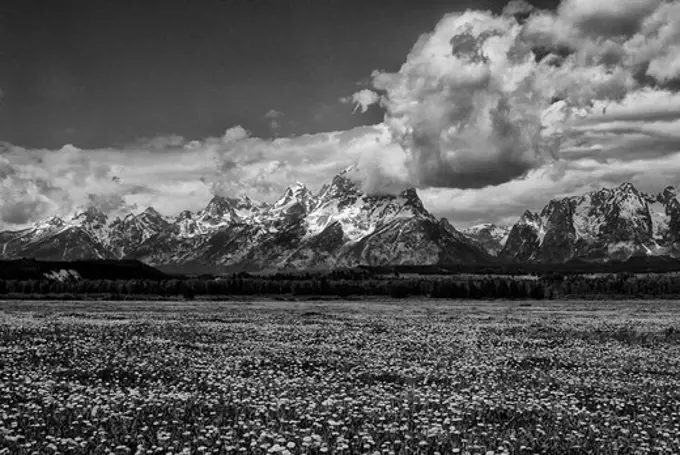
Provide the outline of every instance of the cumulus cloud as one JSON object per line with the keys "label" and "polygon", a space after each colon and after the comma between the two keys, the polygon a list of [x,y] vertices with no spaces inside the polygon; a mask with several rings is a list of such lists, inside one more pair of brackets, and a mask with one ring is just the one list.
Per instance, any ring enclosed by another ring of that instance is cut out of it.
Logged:
{"label": "cumulus cloud", "polygon": [[680,118],[680,93],[662,89],[646,87],[628,94],[621,101],[614,103],[601,103],[595,106],[591,115],[580,120],[579,124],[594,124],[606,122],[623,121],[649,122],[654,121],[672,121]]}
{"label": "cumulus cloud", "polygon": [[519,19],[525,19],[530,16],[532,12],[534,12],[536,8],[532,4],[525,0],[511,0],[504,8],[502,14],[506,16],[513,16]]}
{"label": "cumulus cloud", "polygon": [[[419,187],[473,188],[499,184],[518,177],[556,157],[558,142],[545,133],[544,113],[558,96],[563,99],[569,96],[569,103],[562,103],[565,112],[584,106],[583,100],[599,93],[602,86],[616,84],[616,76],[585,74],[577,82],[575,74],[546,64],[537,63],[529,45],[522,38],[522,27],[513,16],[494,16],[485,12],[468,11],[461,14],[450,14],[440,21],[433,32],[421,36],[399,71],[395,73],[378,73],[374,78],[374,87],[384,93],[382,102],[386,109],[385,122],[391,129],[394,139],[406,152],[409,181]],[[558,71],[571,78],[569,87],[556,76]]]}
{"label": "cumulus cloud", "polygon": [[[90,207],[98,208],[113,215],[122,214],[134,208],[134,203],[128,198],[146,191],[150,193],[155,181],[166,177],[165,171],[176,163],[171,159],[166,161],[169,156],[162,155],[171,148],[167,144],[161,151],[156,140],[156,147],[150,143],[142,146],[144,151],[135,146],[127,149],[82,150],[69,144],[57,150],[31,149],[7,145],[0,150],[0,201],[2,201],[0,213],[0,225],[4,228],[20,227],[25,224],[50,216],[68,216]],[[169,151],[167,155],[178,154]]]}
{"label": "cumulus cloud", "polygon": [[[418,188],[426,206],[436,214],[449,216],[457,226],[482,221],[514,221],[526,208],[539,209],[552,197],[561,197],[629,180],[647,190],[678,182],[680,168],[680,2],[656,0],[565,0],[553,11],[535,8],[525,0],[512,0],[499,16],[479,10],[448,14],[433,29],[419,38],[397,72],[373,71],[370,87],[341,100],[364,112],[374,104],[385,109],[384,123],[349,130],[271,139],[257,138],[239,125],[229,129],[221,136],[190,140],[173,135],[141,140],[123,147],[85,150],[69,145],[57,150],[33,150],[0,143],[0,225],[14,227],[51,215],[64,216],[91,205],[114,214],[152,205],[166,215],[203,207],[213,194],[235,197],[246,194],[257,199],[273,201],[296,179],[316,190],[342,168],[357,163],[362,188],[369,193],[393,193],[412,185]],[[262,116],[275,131],[283,114],[273,109]]]}
{"label": "cumulus cloud", "polygon": [[637,32],[642,22],[659,7],[663,0],[600,0],[596,1],[588,0],[564,0],[559,6],[557,14],[560,20],[572,25],[584,33],[592,35],[597,38],[609,36],[626,35],[631,35]]}
{"label": "cumulus cloud", "polygon": [[73,210],[78,205],[85,205],[89,194],[96,194],[102,192],[114,192],[115,183],[111,179],[111,166],[104,162],[93,160],[87,153],[71,145],[67,145],[58,150],[33,150],[7,145],[0,151],[0,162],[4,171],[0,174],[0,199],[2,203],[0,214],[0,224],[23,224],[50,215],[58,215],[65,211]]}
{"label": "cumulus cloud", "polygon": [[637,33],[625,42],[623,46],[627,56],[629,65],[635,65],[639,68],[646,68],[645,74],[661,84],[677,81],[680,77],[680,65],[678,61],[680,57],[680,1],[662,3],[652,14],[646,17]]}
{"label": "cumulus cloud", "polygon": [[269,201],[276,200],[293,181],[300,180],[317,190],[335,174],[347,166],[357,162],[364,150],[373,153],[382,146],[378,139],[385,133],[380,127],[359,127],[352,130],[305,135],[289,138],[265,139],[254,137],[241,126],[230,127],[222,136],[189,141],[178,136],[156,137],[118,148],[85,150],[69,145],[56,150],[28,149],[7,144],[0,146],[0,229],[16,228],[49,216],[70,216],[89,207],[95,207],[115,217],[152,205],[163,214],[173,215],[184,209],[197,210],[205,206],[213,194],[235,197],[246,194],[254,198]]}
{"label": "cumulus cloud", "polygon": [[31,221],[36,217],[48,215],[53,208],[50,198],[43,194],[48,187],[43,180],[32,180],[25,178],[25,173],[21,166],[17,166],[5,157],[0,155],[0,223],[22,224]]}
{"label": "cumulus cloud", "polygon": [[280,120],[284,115],[284,113],[275,109],[271,109],[264,115],[264,119],[266,119],[270,128],[274,133],[278,133],[281,127]]}
{"label": "cumulus cloud", "polygon": [[365,113],[371,105],[375,104],[380,101],[380,96],[372,90],[368,89],[363,89],[351,95],[351,98],[343,98],[341,101],[348,103],[354,103],[355,107],[353,113],[357,111],[360,107],[361,113]]}
{"label": "cumulus cloud", "polygon": [[265,118],[274,119],[272,118],[277,118],[283,116],[283,112],[279,111],[275,109],[270,109],[264,116]]}
{"label": "cumulus cloud", "polygon": [[[429,187],[471,189],[503,184],[523,177],[562,158],[561,149],[601,151],[617,142],[609,138],[600,144],[590,140],[606,133],[647,135],[665,139],[667,150],[673,146],[673,124],[612,124],[614,117],[648,117],[637,122],[650,122],[653,115],[661,122],[675,119],[675,92],[668,85],[680,76],[680,3],[649,0],[614,1],[564,0],[555,11],[538,10],[525,0],[512,0],[500,15],[472,10],[445,15],[432,31],[420,36],[398,72],[374,72],[372,85],[385,109],[385,123],[390,129],[394,143],[402,147],[404,170],[392,174],[405,175],[406,183],[421,188]],[[378,157],[367,163],[382,169],[387,167]],[[400,161],[383,153],[384,158],[395,165]],[[384,186],[394,186],[394,178],[387,178]],[[385,174],[381,169],[371,175]]]}
{"label": "cumulus cloud", "polygon": [[270,140],[254,137],[245,137],[226,146],[207,140],[206,145],[214,150],[215,167],[219,176],[212,185],[213,191],[217,194],[234,197],[246,194],[257,199],[270,200],[279,196],[290,183],[299,180],[317,189],[335,174],[348,165],[356,163],[362,155],[370,155],[380,152],[387,143],[384,127],[360,127],[345,131],[303,135],[291,138],[278,138]]}
{"label": "cumulus cloud", "polygon": [[[91,193],[87,194],[87,206],[97,209],[105,213],[127,212],[137,210],[137,204],[131,204],[126,202],[124,195],[119,192],[114,192],[110,194],[102,193]],[[130,194],[134,194],[134,189],[130,189]]]}
{"label": "cumulus cloud", "polygon": [[609,70],[614,69],[630,74],[643,85],[655,84],[660,85],[671,83],[680,77],[680,68],[676,62],[680,53],[680,2],[657,0],[632,0],[624,2],[613,0],[605,0],[596,2],[585,0],[564,0],[556,12],[542,11],[532,16],[526,25],[524,32],[525,39],[537,46],[543,46],[549,49],[560,48],[564,56],[568,56],[579,65],[595,62]]}
{"label": "cumulus cloud", "polygon": [[524,178],[510,181],[499,185],[476,189],[450,189],[438,188],[421,190],[420,194],[426,207],[442,216],[446,216],[458,227],[464,227],[484,222],[494,222],[504,224],[513,224],[526,209],[540,211],[551,199],[579,195],[606,187],[613,187],[625,182],[631,182],[641,191],[658,192],[667,184],[680,180],[680,153],[677,152],[658,157],[640,156],[623,161],[615,160],[601,161],[584,157],[576,161],[560,161],[529,172]]}

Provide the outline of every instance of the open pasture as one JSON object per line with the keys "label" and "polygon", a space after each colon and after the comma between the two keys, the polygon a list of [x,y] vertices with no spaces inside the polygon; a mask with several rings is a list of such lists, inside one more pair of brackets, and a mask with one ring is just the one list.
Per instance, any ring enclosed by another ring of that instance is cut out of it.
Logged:
{"label": "open pasture", "polygon": [[680,302],[469,302],[434,300],[408,300],[396,302],[34,302],[26,301],[0,302],[0,454],[215,453],[366,453],[393,454],[506,453],[597,453],[601,454],[680,453]]}

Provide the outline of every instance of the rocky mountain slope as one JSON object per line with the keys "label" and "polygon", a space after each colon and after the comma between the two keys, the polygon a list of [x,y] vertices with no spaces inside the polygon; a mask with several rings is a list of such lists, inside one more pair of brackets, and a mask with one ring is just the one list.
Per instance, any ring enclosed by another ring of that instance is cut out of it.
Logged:
{"label": "rocky mountain slope", "polygon": [[503,248],[507,240],[511,228],[510,226],[498,225],[491,223],[484,223],[460,230],[464,235],[481,245],[488,253],[495,256],[498,255]]}
{"label": "rocky mountain slope", "polygon": [[680,205],[675,188],[669,187],[658,194],[649,194],[638,191],[631,183],[625,183],[616,188],[593,191],[583,195],[550,201],[539,214],[527,210],[512,228],[500,256],[518,262],[564,262],[574,259],[601,262],[612,260],[623,260],[636,256],[680,256]]}
{"label": "rocky mountain slope", "polygon": [[398,195],[373,196],[362,193],[353,178],[354,169],[350,168],[338,175],[317,194],[313,194],[305,185],[299,182],[287,189],[280,199],[273,204],[260,203],[247,197],[235,199],[215,196],[205,208],[195,213],[186,210],[175,217],[164,217],[151,207],[142,212],[111,220],[103,213],[91,208],[68,219],[52,218],[20,231],[0,232],[0,258],[7,259],[26,257],[53,260],[134,258],[155,266],[179,266],[223,269],[238,268],[242,269],[329,268],[361,265],[434,264],[480,263],[490,261],[489,255],[477,244],[451,226],[445,219],[437,219],[424,208],[415,190],[409,189]]}

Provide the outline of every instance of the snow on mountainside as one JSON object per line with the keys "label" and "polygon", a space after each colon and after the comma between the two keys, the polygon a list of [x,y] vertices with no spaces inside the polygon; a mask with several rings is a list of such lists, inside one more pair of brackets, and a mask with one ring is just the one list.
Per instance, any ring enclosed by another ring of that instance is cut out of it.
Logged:
{"label": "snow on mountainside", "polygon": [[173,218],[163,216],[151,207],[142,212],[111,220],[104,214],[91,208],[67,220],[52,218],[23,231],[0,232],[0,250],[3,258],[32,257],[44,259],[117,258],[135,258],[152,265],[193,266],[221,268],[273,269],[290,268],[328,268],[359,265],[476,263],[489,261],[489,255],[478,245],[455,229],[446,221],[437,219],[426,211],[414,189],[409,189],[398,195],[367,195],[360,190],[354,179],[355,168],[351,167],[339,174],[316,195],[299,182],[288,188],[279,200],[272,204],[261,203],[244,196],[237,199],[216,196],[199,212],[185,211]]}
{"label": "snow on mountainside", "polygon": [[583,195],[550,201],[540,213],[525,212],[511,230],[500,255],[516,261],[563,262],[576,258],[594,261],[623,260],[640,255],[660,255],[679,256],[680,251],[678,247],[680,220],[680,204],[677,199],[675,190],[671,187],[656,195],[640,192],[631,183],[625,183],[616,188],[596,190]]}
{"label": "snow on mountainside", "polygon": [[469,238],[481,245],[488,253],[495,256],[502,250],[508,238],[511,227],[509,226],[498,225],[491,223],[484,223],[460,230],[461,232]]}
{"label": "snow on mountainside", "polygon": [[197,214],[196,220],[205,227],[208,226],[213,227],[230,225],[236,223],[242,223],[255,220],[265,212],[268,208],[267,204],[254,201],[246,196],[236,199],[219,196],[214,196],[205,208]]}
{"label": "snow on mountainside", "polygon": [[118,218],[112,222],[108,231],[108,236],[104,235],[100,237],[116,257],[124,257],[134,250],[137,245],[141,244],[153,236],[169,228],[170,222],[152,207],[149,207],[140,214],[129,214],[122,219]]}
{"label": "snow on mountainside", "polygon": [[37,223],[32,227],[17,231],[7,231],[0,233],[0,251],[2,259],[25,257],[40,259],[53,260],[59,259],[70,260],[78,259],[82,257],[102,259],[113,258],[112,254],[105,248],[96,233],[102,234],[101,216],[91,214],[79,214],[68,220],[64,220],[58,217],[53,217]]}
{"label": "snow on mountainside", "polygon": [[483,224],[458,231],[445,220],[436,219],[423,206],[415,190],[409,189],[397,195],[365,195],[356,183],[355,168],[349,168],[336,176],[316,194],[299,181],[287,189],[274,204],[258,202],[244,196],[239,198],[213,197],[203,209],[196,212],[185,211],[174,217],[165,217],[152,208],[113,220],[93,207],[67,218],[51,217],[23,230],[0,232],[0,258],[8,259],[24,257],[52,260],[135,258],[156,266],[199,266],[203,268],[244,268],[248,269],[327,268],[366,265],[482,263],[494,256],[519,262],[562,262],[579,259],[599,262],[641,255],[664,255],[680,257],[680,203],[675,189],[670,187],[657,194],[641,193],[629,182],[613,189],[603,189],[576,196],[551,201],[538,213],[526,210],[512,227]]}
{"label": "snow on mountainside", "polygon": [[397,195],[372,196],[362,193],[350,176],[354,169],[350,168],[335,177],[331,183],[320,192],[316,206],[302,222],[303,227],[298,230],[295,238],[299,245],[295,251],[281,262],[279,266],[298,268],[311,263],[318,267],[393,264],[429,264],[485,261],[489,259],[480,247],[472,244],[451,226],[447,227],[425,210],[414,189],[408,189]]}
{"label": "snow on mountainside", "polygon": [[299,206],[301,211],[308,213],[314,209],[318,201],[311,191],[302,183],[296,181],[295,185],[286,189],[283,195],[273,206],[271,212],[272,214],[281,213],[287,213]]}

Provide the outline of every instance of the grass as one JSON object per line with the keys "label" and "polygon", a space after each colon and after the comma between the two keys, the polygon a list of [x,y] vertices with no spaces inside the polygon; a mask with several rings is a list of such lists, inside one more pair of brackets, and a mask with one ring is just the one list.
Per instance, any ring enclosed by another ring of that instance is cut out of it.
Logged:
{"label": "grass", "polygon": [[217,453],[372,453],[389,454],[510,453],[601,454],[680,453],[680,305],[670,301],[590,302],[462,302],[409,300],[365,302],[17,302],[0,302],[0,454]]}

